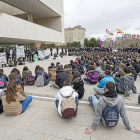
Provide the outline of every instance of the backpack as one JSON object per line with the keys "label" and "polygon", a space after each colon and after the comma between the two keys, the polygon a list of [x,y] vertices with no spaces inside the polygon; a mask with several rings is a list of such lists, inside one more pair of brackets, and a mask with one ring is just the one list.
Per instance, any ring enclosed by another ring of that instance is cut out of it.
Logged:
{"label": "backpack", "polygon": [[91,81],[92,82],[98,82],[98,73],[96,72],[89,72],[88,75],[87,79]]}
{"label": "backpack", "polygon": [[107,127],[112,127],[116,126],[119,120],[119,110],[118,105],[117,105],[113,107],[112,107],[108,105],[106,105],[106,106],[103,111],[104,112],[102,112],[105,123]]}
{"label": "backpack", "polygon": [[73,93],[72,91],[72,94],[70,96],[66,97],[65,97],[60,93],[63,98],[61,104],[61,113],[63,118],[66,119],[73,117],[76,117],[77,113],[77,110],[75,101],[73,97],[72,98]]}
{"label": "backpack", "polygon": [[28,75],[27,73],[27,82],[26,80],[27,85],[34,85],[35,81],[35,78],[31,75],[31,71]]}
{"label": "backpack", "polygon": [[38,75],[36,83],[37,87],[44,87],[44,76],[43,78],[44,71],[42,74]]}
{"label": "backpack", "polygon": [[0,88],[8,87],[7,86],[7,81],[6,83],[5,78],[2,74],[0,77]]}

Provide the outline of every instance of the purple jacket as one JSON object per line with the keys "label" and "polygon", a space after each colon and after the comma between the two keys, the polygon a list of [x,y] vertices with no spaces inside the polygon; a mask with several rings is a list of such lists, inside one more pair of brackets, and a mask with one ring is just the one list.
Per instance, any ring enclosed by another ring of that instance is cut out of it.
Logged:
{"label": "purple jacket", "polygon": [[87,79],[91,81],[92,82],[98,82],[98,74],[96,70],[92,70],[88,72],[88,74]]}
{"label": "purple jacket", "polygon": [[[45,84],[48,78],[49,80],[49,77],[47,73],[45,72],[44,72],[43,76],[44,80],[44,82]],[[36,72],[35,79],[36,80],[39,74],[40,76],[43,72],[43,70],[39,70]]]}

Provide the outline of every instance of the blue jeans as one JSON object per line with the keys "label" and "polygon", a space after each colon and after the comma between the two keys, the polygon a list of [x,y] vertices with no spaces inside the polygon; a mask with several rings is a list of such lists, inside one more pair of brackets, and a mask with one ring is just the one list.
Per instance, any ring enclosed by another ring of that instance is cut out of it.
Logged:
{"label": "blue jeans", "polygon": [[94,85],[98,82],[93,82],[89,80],[86,78],[84,78],[84,82],[85,81],[92,85]]}
{"label": "blue jeans", "polygon": [[28,96],[25,100],[21,102],[22,106],[22,110],[21,113],[23,113],[31,102],[32,101],[32,97],[30,96]]}
{"label": "blue jeans", "polygon": [[98,102],[98,98],[97,100],[96,96],[92,95],[94,96],[90,96],[88,99],[88,100],[93,106],[94,112],[96,110]]}
{"label": "blue jeans", "polygon": [[29,62],[32,62],[32,57],[33,56],[29,55]]}
{"label": "blue jeans", "polygon": [[[78,107],[79,100],[77,96],[75,99],[76,107]],[[59,100],[56,100],[55,103],[57,108],[58,108]]]}
{"label": "blue jeans", "polygon": [[48,78],[44,84],[44,86],[48,85],[49,81],[50,83],[50,77],[49,80]]}

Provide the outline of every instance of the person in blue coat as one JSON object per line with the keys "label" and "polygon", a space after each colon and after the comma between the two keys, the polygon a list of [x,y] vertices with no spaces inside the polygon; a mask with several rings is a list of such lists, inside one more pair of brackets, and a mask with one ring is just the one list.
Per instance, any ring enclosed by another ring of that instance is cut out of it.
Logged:
{"label": "person in blue coat", "polygon": [[102,95],[103,93],[104,95],[105,91],[106,83],[110,81],[115,83],[114,79],[112,79],[114,78],[110,76],[111,72],[107,70],[105,70],[104,75],[104,77],[97,86],[97,87],[94,88],[94,89],[97,93]]}

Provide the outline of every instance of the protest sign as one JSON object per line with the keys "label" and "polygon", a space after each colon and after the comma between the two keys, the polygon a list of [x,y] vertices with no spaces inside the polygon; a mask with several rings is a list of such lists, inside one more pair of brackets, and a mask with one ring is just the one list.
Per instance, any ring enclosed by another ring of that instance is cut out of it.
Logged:
{"label": "protest sign", "polygon": [[0,64],[7,64],[6,53],[0,53]]}
{"label": "protest sign", "polygon": [[25,55],[24,46],[16,46],[16,50],[17,58],[23,57],[21,58],[25,57]]}

